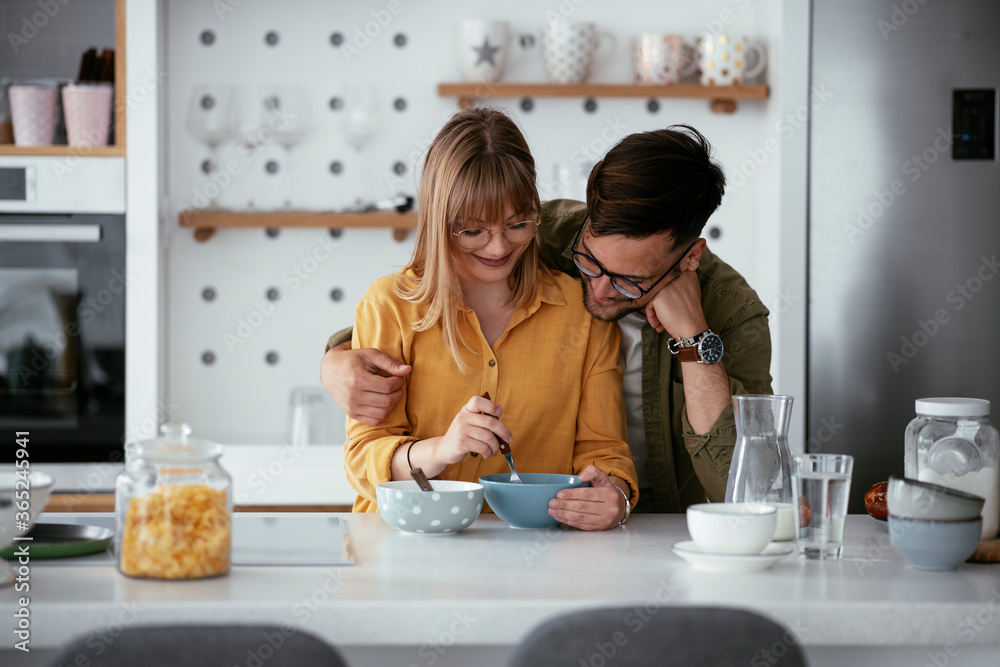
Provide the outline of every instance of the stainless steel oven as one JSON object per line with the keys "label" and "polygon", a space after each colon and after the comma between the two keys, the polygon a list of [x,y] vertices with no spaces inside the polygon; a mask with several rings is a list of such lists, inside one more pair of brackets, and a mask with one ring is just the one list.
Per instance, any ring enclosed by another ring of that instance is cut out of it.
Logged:
{"label": "stainless steel oven", "polygon": [[[0,436],[18,431],[31,432],[32,462],[46,463],[115,460],[120,456],[125,428],[125,298],[128,282],[122,188],[120,183],[107,183],[94,193],[78,191],[93,178],[92,169],[75,181],[71,172],[58,184],[67,191],[56,193],[51,171],[59,165],[44,160],[31,165],[0,165]],[[14,447],[0,449],[0,463],[14,460]],[[105,169],[107,178],[116,179],[119,169]]]}

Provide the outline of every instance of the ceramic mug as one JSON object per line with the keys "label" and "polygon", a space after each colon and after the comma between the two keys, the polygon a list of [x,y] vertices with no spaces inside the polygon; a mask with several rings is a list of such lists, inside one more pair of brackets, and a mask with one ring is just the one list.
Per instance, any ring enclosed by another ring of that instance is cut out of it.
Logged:
{"label": "ceramic mug", "polygon": [[662,34],[642,33],[633,38],[632,61],[636,83],[654,85],[676,84],[683,78],[696,71],[698,64],[698,48],[679,34]]}
{"label": "ceramic mug", "polygon": [[[696,40],[698,47],[700,78],[702,85],[739,85],[760,74],[766,66],[766,53],[761,45],[750,42],[747,37],[735,37],[731,35],[706,32],[701,34]],[[757,54],[757,62],[753,68],[747,68],[747,54],[752,51]]]}
{"label": "ceramic mug", "polygon": [[69,146],[105,146],[108,142],[112,111],[113,85],[106,83],[96,84],[69,84],[62,89],[62,96],[68,142]]}
{"label": "ceramic mug", "polygon": [[542,33],[542,49],[543,57],[550,82],[564,84],[581,83],[587,80],[591,73],[595,52],[598,47],[598,41],[602,38],[609,38],[614,49],[614,37],[609,33],[598,33],[595,23],[571,23],[559,20],[553,20],[546,25]]}
{"label": "ceramic mug", "polygon": [[473,82],[495,82],[501,78],[505,69],[510,41],[509,23],[502,21],[493,21],[474,19],[465,19],[460,25],[459,51],[459,63],[463,80]]}
{"label": "ceramic mug", "polygon": [[58,88],[53,85],[12,85],[9,89],[12,122],[15,144],[19,146],[29,146],[52,145],[55,137],[58,106]]}

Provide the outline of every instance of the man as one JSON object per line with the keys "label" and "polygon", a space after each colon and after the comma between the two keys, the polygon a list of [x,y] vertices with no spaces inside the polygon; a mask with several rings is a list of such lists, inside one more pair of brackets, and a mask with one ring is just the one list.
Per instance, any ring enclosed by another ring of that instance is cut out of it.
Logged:
{"label": "man", "polygon": [[[682,126],[627,136],[594,167],[587,186],[587,205],[562,199],[543,204],[537,238],[540,254],[549,265],[582,280],[585,305],[594,318],[619,322],[629,444],[639,477],[641,511],[680,512],[692,503],[723,500],[735,438],[731,395],[770,393],[770,341],[766,309],[742,276],[708,250],[700,235],[707,221],[722,201],[725,179],[720,167],[711,160],[709,142],[692,127]],[[332,335],[320,369],[323,385],[350,417],[372,425],[381,421],[401,396],[401,388],[410,368],[373,349],[350,350],[350,329]]]}

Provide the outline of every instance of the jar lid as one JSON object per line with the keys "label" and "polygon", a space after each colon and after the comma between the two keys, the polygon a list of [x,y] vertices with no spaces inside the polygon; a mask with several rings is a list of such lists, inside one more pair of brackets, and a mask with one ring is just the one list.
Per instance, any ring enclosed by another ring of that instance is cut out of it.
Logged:
{"label": "jar lid", "polygon": [[184,423],[171,422],[165,424],[160,427],[161,436],[152,440],[142,441],[135,444],[131,451],[135,457],[174,460],[184,460],[218,458],[222,453],[222,446],[211,441],[190,437],[192,430],[188,424]]}
{"label": "jar lid", "polygon": [[917,414],[932,416],[959,417],[984,417],[990,415],[990,401],[985,399],[950,397],[939,397],[935,398],[916,399],[915,404],[915,410]]}

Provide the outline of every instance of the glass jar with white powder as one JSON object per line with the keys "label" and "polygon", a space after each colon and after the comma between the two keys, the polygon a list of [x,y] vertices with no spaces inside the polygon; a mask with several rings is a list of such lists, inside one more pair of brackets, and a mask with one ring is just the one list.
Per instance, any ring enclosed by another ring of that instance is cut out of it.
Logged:
{"label": "glass jar with white powder", "polygon": [[989,418],[990,401],[982,399],[948,397],[919,399],[915,402],[916,416],[908,425],[905,434],[904,470],[907,477],[942,485],[986,498],[983,514],[982,540],[992,540],[1000,529],[1000,436]]}

